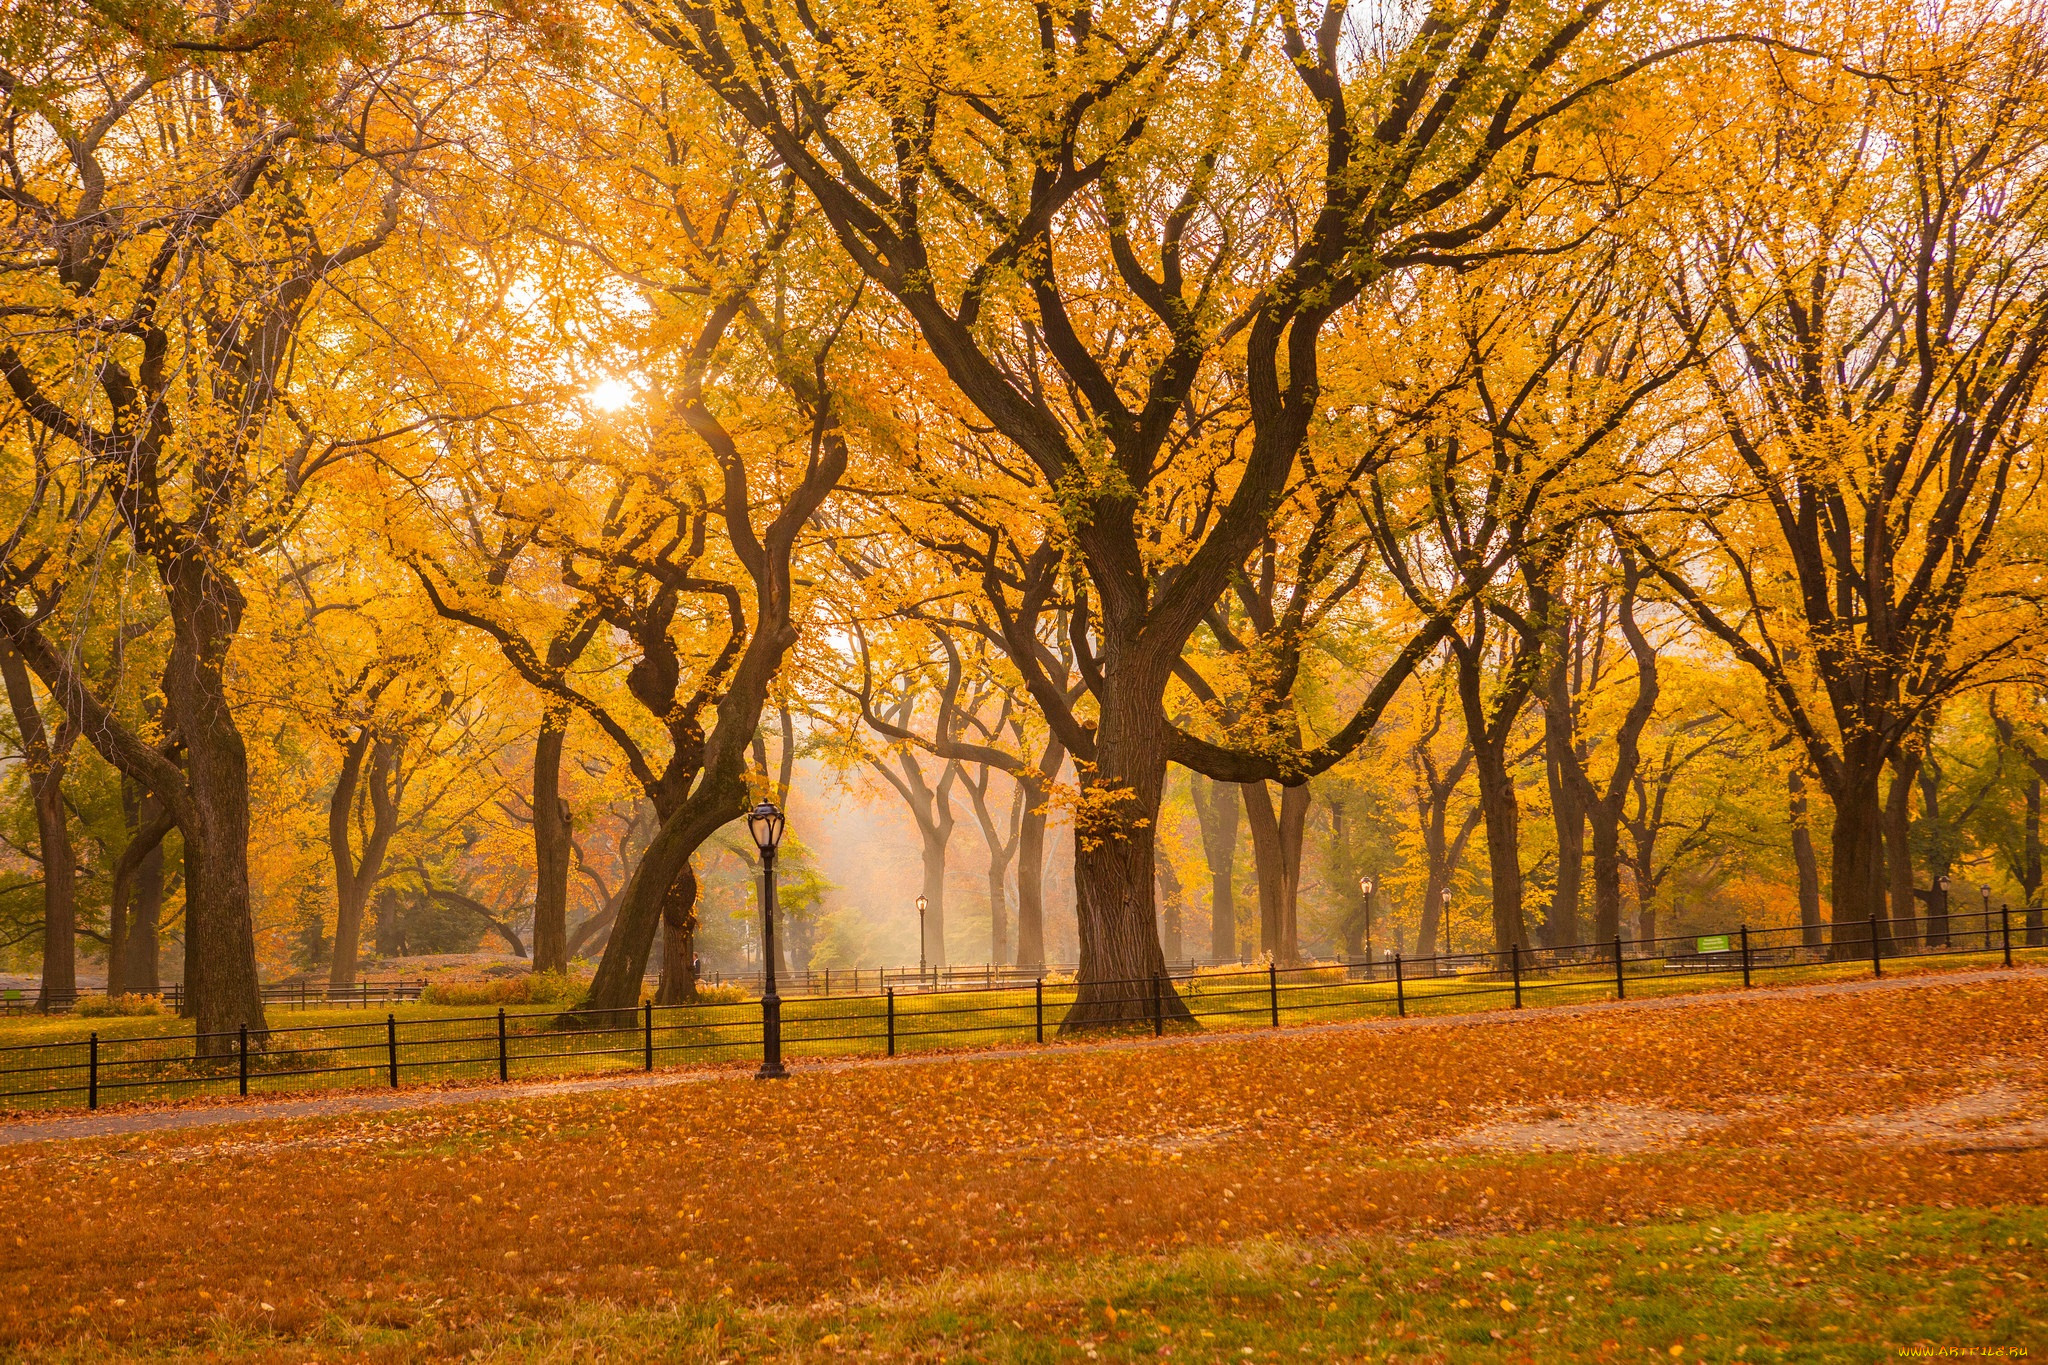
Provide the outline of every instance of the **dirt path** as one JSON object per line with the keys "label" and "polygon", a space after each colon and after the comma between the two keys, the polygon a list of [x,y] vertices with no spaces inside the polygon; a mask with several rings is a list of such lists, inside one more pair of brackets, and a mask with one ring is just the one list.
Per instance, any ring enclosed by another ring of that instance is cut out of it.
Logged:
{"label": "dirt path", "polygon": [[[1999,967],[1816,984],[1683,994],[1642,1000],[1614,1001],[1468,1014],[1291,1025],[1276,1031],[1237,1031],[933,1053],[902,1057],[808,1061],[790,1058],[789,1067],[796,1076],[875,1068],[945,1064],[1009,1058],[1055,1058],[1068,1052],[1210,1045],[1249,1037],[1274,1045],[1311,1040],[1331,1033],[1393,1029],[1514,1027],[1543,1020],[1603,1013],[1735,1005],[1762,1006],[1785,999],[1933,988],[1981,983],[2048,980],[2048,967]],[[134,1135],[275,1120],[417,1110],[451,1105],[501,1103],[601,1091],[652,1088],[751,1079],[749,1070],[730,1068],[488,1085],[351,1092],[302,1098],[198,1104],[0,1123],[0,1147],[48,1141]]]}

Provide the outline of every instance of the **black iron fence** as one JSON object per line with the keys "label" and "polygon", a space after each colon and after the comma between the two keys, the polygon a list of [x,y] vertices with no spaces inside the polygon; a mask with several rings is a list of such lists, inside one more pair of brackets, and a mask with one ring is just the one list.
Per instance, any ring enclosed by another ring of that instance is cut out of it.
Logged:
{"label": "black iron fence", "polygon": [[[265,984],[258,989],[265,1005],[300,1009],[323,1008],[363,1008],[418,1000],[428,985],[427,979],[399,979],[381,981],[363,980],[344,986],[309,981]],[[0,1013],[45,1009],[40,988],[27,986],[0,990]],[[94,997],[98,992],[75,989],[51,992],[46,1008],[59,1011],[74,1008],[80,1000]],[[167,983],[153,994],[175,1013],[184,1005],[182,983]]]}
{"label": "black iron fence", "polygon": [[[762,1055],[764,1010],[756,1000],[589,1013],[548,1009],[410,1017],[217,1034],[147,1032],[165,1021],[113,1020],[81,1040],[0,1048],[0,1109],[32,1110],[214,1095],[277,1094],[429,1082],[492,1082],[653,1070],[663,1065],[754,1063]],[[1739,929],[1732,934],[1583,944],[1561,947],[1302,965],[1183,969],[1144,979],[1090,984],[1089,1018],[1113,1015],[1126,1028],[1157,1035],[1190,1028],[1278,1028],[1290,1023],[1432,1015],[1672,993],[1696,988],[1702,976],[1739,975],[1745,987],[1769,976],[1803,971],[1821,980],[1875,974],[1906,959],[2002,959],[2048,945],[2040,911],[1956,914],[1907,934],[1880,922],[1827,926],[1819,943],[1808,929]],[[801,998],[781,1003],[781,1048],[791,1057],[888,1056],[966,1046],[1043,1043],[1060,1034],[1077,1002],[1074,983],[1034,975],[1023,980]]]}

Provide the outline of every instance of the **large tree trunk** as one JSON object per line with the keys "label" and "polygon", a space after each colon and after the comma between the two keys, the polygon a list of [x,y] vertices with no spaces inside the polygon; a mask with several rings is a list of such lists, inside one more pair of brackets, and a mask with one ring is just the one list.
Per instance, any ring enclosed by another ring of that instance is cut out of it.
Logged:
{"label": "large tree trunk", "polygon": [[[125,983],[128,992],[153,995],[162,992],[160,927],[165,885],[165,860],[161,840],[153,841],[138,863],[134,879]],[[142,807],[146,818],[161,811],[161,804],[151,795]]]}
{"label": "large tree trunk", "polygon": [[[1579,757],[1571,751],[1576,742],[1572,722],[1572,704],[1567,663],[1561,652],[1547,670],[1544,712],[1546,781],[1550,792],[1557,847],[1558,868],[1553,896],[1542,939],[1555,948],[1579,942],[1579,914],[1586,842],[1587,805],[1577,784],[1572,779],[1572,765]],[[1597,876],[1596,870],[1596,936],[1600,936]],[[1615,870],[1618,888],[1618,857]],[[1618,830],[1614,836],[1618,852]]]}
{"label": "large tree trunk", "polygon": [[1911,797],[1920,762],[1918,752],[1903,750],[1893,760],[1893,774],[1884,812],[1884,848],[1891,916],[1890,930],[1892,939],[1903,950],[1910,951],[1920,936],[1917,920],[1910,841],[1911,825]]}
{"label": "large tree trunk", "polygon": [[1519,860],[1519,806],[1507,752],[1513,729],[1513,712],[1520,707],[1519,694],[1507,689],[1493,700],[1491,716],[1485,690],[1483,642],[1476,641],[1454,649],[1460,705],[1470,743],[1479,794],[1479,806],[1486,829],[1492,916],[1492,951],[1507,953],[1511,945],[1528,947],[1523,908],[1523,876]]}
{"label": "large tree trunk", "polygon": [[1594,938],[1596,943],[1608,944],[1622,932],[1622,878],[1621,823],[1618,811],[1606,808],[1605,803],[1595,803],[1589,813],[1592,830],[1595,917]]}
{"label": "large tree trunk", "polygon": [[1838,961],[1868,956],[1870,950],[1870,924],[1873,917],[1881,917],[1885,895],[1882,883],[1883,813],[1880,785],[1882,760],[1851,768],[1841,790],[1829,793],[1834,798],[1835,816],[1831,842],[1830,953]]}
{"label": "large tree trunk", "polygon": [[121,796],[128,841],[115,863],[110,894],[108,974],[108,996],[159,993],[158,938],[163,888],[161,843],[171,825],[161,803],[151,793],[138,794],[135,782],[124,776],[121,782]]}
{"label": "large tree trunk", "polygon": [[1017,890],[1016,964],[1022,968],[1041,968],[1045,962],[1043,883],[1047,818],[1042,792],[1026,795],[1031,804],[1024,814],[1019,836]]}
{"label": "large tree trunk", "polygon": [[[1075,871],[1080,964],[1074,1003],[1061,1027],[1064,1034],[1102,1025],[1150,1020],[1152,984],[1165,976],[1165,966],[1157,932],[1153,895],[1156,816],[1160,806],[1166,766],[1166,723],[1161,704],[1166,669],[1155,678],[1134,670],[1131,663],[1107,660],[1099,696],[1100,714],[1094,769],[1085,772],[1076,816]],[[1191,1017],[1172,986],[1161,987],[1162,1010],[1179,1021]]]}
{"label": "large tree trunk", "polygon": [[1008,908],[1008,858],[999,859],[992,846],[986,874],[990,921],[990,963],[1002,963],[1008,960],[1010,948],[1010,934]]}
{"label": "large tree trunk", "polygon": [[1447,818],[1447,801],[1440,802],[1424,796],[1427,803],[1422,824],[1425,853],[1425,881],[1418,918],[1415,954],[1423,959],[1437,956],[1444,893],[1449,883]]}
{"label": "large tree trunk", "polygon": [[1279,826],[1283,877],[1279,960],[1282,965],[1295,965],[1301,960],[1298,909],[1307,816],[1311,801],[1311,792],[1306,784],[1282,787]]}
{"label": "large tree trunk", "polygon": [[1807,793],[1802,773],[1796,763],[1788,772],[1788,805],[1792,829],[1792,842],[1798,887],[1802,946],[1813,948],[1822,947],[1824,940],[1824,924],[1821,907],[1821,892],[1817,858],[1812,837]]}
{"label": "large tree trunk", "polygon": [[1024,784],[1026,805],[1019,834],[1017,885],[1017,966],[1037,969],[1045,964],[1044,901],[1045,838],[1049,813],[1046,808],[1049,785],[1055,781],[1067,758],[1063,743],[1051,737],[1037,767],[1037,775],[1018,779]]}
{"label": "large tree trunk", "polygon": [[697,999],[694,940],[700,886],[692,864],[687,859],[671,885],[663,906],[663,942],[662,969],[654,1003],[665,1006],[695,1003]]}
{"label": "large tree trunk", "polygon": [[1528,943],[1522,908],[1522,873],[1519,861],[1519,808],[1512,776],[1502,756],[1487,746],[1479,746],[1475,761],[1482,816],[1485,823],[1489,872],[1491,880],[1492,951],[1506,952],[1512,944],[1526,949]]}
{"label": "large tree trunk", "polygon": [[402,918],[402,902],[396,888],[386,887],[378,892],[374,934],[377,955],[388,958],[403,955],[405,947]]}
{"label": "large tree trunk", "polygon": [[1261,782],[1241,785],[1247,820],[1252,836],[1261,915],[1261,950],[1280,965],[1294,965],[1300,961],[1297,908],[1301,857],[1310,794],[1306,785],[1281,788],[1281,801],[1276,814],[1267,783]]}
{"label": "large tree trunk", "polygon": [[1168,962],[1180,961],[1182,957],[1182,915],[1183,889],[1170,857],[1159,856],[1156,860],[1161,907],[1161,946],[1163,955]]}
{"label": "large tree trunk", "polygon": [[[329,837],[337,888],[337,917],[329,980],[330,991],[349,988],[356,979],[362,925],[371,893],[381,877],[384,859],[394,830],[396,814],[390,792],[390,776],[398,742],[365,730],[348,746],[329,810]],[[351,850],[351,833],[357,793],[366,765],[372,821],[359,859]]]}
{"label": "large tree trunk", "polygon": [[1446,890],[1450,888],[1470,838],[1482,818],[1476,806],[1468,812],[1456,837],[1448,834],[1448,804],[1456,783],[1454,773],[1449,780],[1436,780],[1423,794],[1425,817],[1422,824],[1426,861],[1426,879],[1418,922],[1416,956],[1430,958],[1437,956],[1439,935],[1443,937],[1443,952],[1453,949],[1444,912]]}
{"label": "large tree trunk", "polygon": [[43,891],[43,936],[41,978],[36,1008],[43,1011],[70,1005],[77,996],[76,957],[76,861],[63,800],[62,781],[72,743],[78,732],[67,717],[60,722],[54,739],[45,725],[24,658],[12,648],[0,647],[0,670],[21,741],[38,835]]}
{"label": "large tree trunk", "polygon": [[227,698],[223,670],[245,604],[237,586],[204,571],[192,575],[194,581],[166,583],[174,636],[164,678],[167,718],[185,743],[191,827],[185,829],[187,966],[185,1012],[196,1020],[198,1056],[227,1056],[235,1051],[237,1030],[247,1027],[254,1042],[268,1039],[257,973],[247,861],[250,812],[247,752]]}
{"label": "large tree trunk", "polygon": [[37,824],[44,884],[42,975],[37,1008],[44,1010],[73,1002],[77,994],[76,959],[77,911],[76,900],[77,856],[70,838],[62,785],[69,750],[77,732],[66,723],[60,725],[53,742],[46,744],[42,769],[32,757],[30,783]]}
{"label": "large tree trunk", "polygon": [[1239,958],[1233,888],[1236,850],[1241,811],[1239,801],[1228,784],[1215,783],[1202,774],[1190,772],[1190,787],[1211,880],[1210,955],[1219,962]]}
{"label": "large tree trunk", "polygon": [[2040,892],[2043,876],[2043,864],[2041,830],[2042,802],[2042,783],[2038,773],[2030,772],[2025,787],[2025,804],[2021,877],[2025,901],[2025,941],[2028,946],[2038,946],[2042,943],[2043,911],[2040,902]]}
{"label": "large tree trunk", "polygon": [[560,707],[550,705],[544,713],[535,748],[532,808],[536,874],[532,969],[536,972],[565,972],[567,968],[567,905],[572,853],[572,818],[566,801],[561,796],[560,779],[568,716]]}
{"label": "large tree trunk", "polygon": [[947,852],[953,821],[948,813],[937,828],[921,830],[921,893],[927,905],[921,920],[922,938],[920,960],[934,968],[945,967],[945,895]]}
{"label": "large tree trunk", "polygon": [[1244,783],[1239,788],[1251,839],[1259,915],[1259,947],[1262,955],[1276,962],[1281,958],[1281,930],[1284,890],[1284,858],[1279,819],[1274,809],[1266,782]]}

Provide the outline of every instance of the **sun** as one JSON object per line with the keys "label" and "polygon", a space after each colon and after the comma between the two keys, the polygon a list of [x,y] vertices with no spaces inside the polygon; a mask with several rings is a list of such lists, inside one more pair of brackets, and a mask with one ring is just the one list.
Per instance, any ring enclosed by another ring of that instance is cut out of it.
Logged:
{"label": "sun", "polygon": [[617,411],[632,402],[635,396],[634,388],[625,379],[609,378],[602,381],[586,393],[585,400],[600,411],[609,412]]}

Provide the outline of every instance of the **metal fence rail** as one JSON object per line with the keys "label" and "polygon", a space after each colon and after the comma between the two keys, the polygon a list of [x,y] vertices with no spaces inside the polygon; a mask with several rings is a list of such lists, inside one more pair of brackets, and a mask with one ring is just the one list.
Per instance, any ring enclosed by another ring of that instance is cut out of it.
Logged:
{"label": "metal fence rail", "polygon": [[[0,1047],[0,1109],[30,1110],[229,1094],[275,1094],[433,1082],[486,1082],[759,1060],[763,1044],[763,1009],[752,1000],[607,1011],[527,1010],[281,1027],[258,1033],[120,1035],[116,1022],[80,1041]],[[2015,952],[2048,946],[2041,913],[1992,911],[1919,921],[1916,934],[1893,933],[1884,921],[1826,927],[1830,942],[1814,943],[1810,929],[1741,929],[1705,952],[1695,938],[1665,938],[1410,959],[1189,969],[1089,985],[1091,1006],[1120,1015],[1122,1026],[1159,1035],[1177,1029],[1270,1027],[1329,1020],[1401,1017],[1668,993],[1706,975],[1739,975],[1746,987],[1776,972],[1825,967],[1882,976],[1888,961],[1996,956],[2010,966]],[[1004,982],[933,989],[930,982],[783,1001],[782,1048],[792,1056],[888,1055],[1002,1043],[1043,1043],[1065,1026],[1080,987],[1034,974]]]}
{"label": "metal fence rail", "polygon": [[[268,983],[259,987],[262,1003],[290,1008],[341,1007],[368,1008],[373,1005],[417,1001],[429,984],[425,978],[399,979],[383,981],[362,980],[347,986],[336,986],[323,982]],[[13,988],[0,998],[0,1012],[20,1012],[37,1008],[41,1002],[39,989]],[[80,999],[99,993],[74,989],[53,991],[47,1005],[54,1010],[74,1008]],[[172,982],[149,994],[160,996],[164,1004],[175,1010],[183,1006],[183,984]]]}

